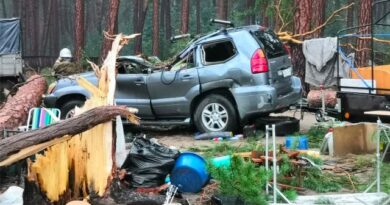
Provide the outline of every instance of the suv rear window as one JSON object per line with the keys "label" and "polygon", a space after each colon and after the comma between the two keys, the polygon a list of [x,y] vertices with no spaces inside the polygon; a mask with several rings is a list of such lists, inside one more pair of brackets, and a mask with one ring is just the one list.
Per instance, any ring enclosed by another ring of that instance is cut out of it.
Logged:
{"label": "suv rear window", "polygon": [[254,35],[264,46],[264,48],[268,58],[274,58],[288,54],[285,51],[282,43],[272,31],[268,30],[269,31],[256,31],[255,30]]}
{"label": "suv rear window", "polygon": [[232,57],[236,54],[236,50],[232,42],[230,41],[218,41],[220,42],[211,43],[203,45],[202,51],[203,55],[204,61],[207,64],[221,63],[226,61]]}

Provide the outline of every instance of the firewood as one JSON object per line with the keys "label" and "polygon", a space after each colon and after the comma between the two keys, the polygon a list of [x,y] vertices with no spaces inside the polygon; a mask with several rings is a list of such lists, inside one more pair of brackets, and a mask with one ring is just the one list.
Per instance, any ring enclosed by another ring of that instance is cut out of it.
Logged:
{"label": "firewood", "polygon": [[14,96],[9,96],[5,103],[3,105],[0,110],[0,138],[3,134],[3,129],[13,129],[18,127],[26,123],[27,116],[30,109],[40,106],[42,101],[42,96],[46,91],[47,84],[45,79],[39,75],[33,75],[20,87]]}

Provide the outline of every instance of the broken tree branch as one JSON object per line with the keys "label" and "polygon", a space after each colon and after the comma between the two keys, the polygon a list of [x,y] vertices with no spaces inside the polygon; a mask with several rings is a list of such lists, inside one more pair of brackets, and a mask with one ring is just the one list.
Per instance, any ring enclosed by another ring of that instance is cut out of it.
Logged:
{"label": "broken tree branch", "polygon": [[[324,23],[310,31],[304,33],[298,34],[292,34],[288,32],[282,32],[282,29],[285,28],[283,19],[282,18],[280,12],[279,13],[279,19],[280,17],[283,24],[281,27],[281,28],[277,34],[282,41],[286,42],[290,42],[296,44],[301,44],[304,42],[296,38],[302,37],[313,34],[314,33],[326,26],[334,17],[338,15],[339,12],[349,9],[350,7],[354,5],[354,3],[349,4],[349,5],[342,7],[331,14]],[[279,7],[278,9],[276,5],[276,10],[279,10]]]}
{"label": "broken tree branch", "polygon": [[312,34],[316,32],[320,29],[321,29],[329,23],[330,21],[331,20],[340,12],[344,10],[349,9],[352,5],[353,7],[354,3],[352,3],[346,6],[342,7],[339,9],[333,12],[324,23],[312,30],[302,34],[297,34],[293,35],[293,38],[305,36]]}
{"label": "broken tree branch", "polygon": [[73,135],[78,134],[91,128],[97,125],[108,121],[119,115],[123,117],[130,118],[132,121],[132,123],[139,123],[135,120],[134,112],[130,111],[127,107],[123,106],[102,106],[86,111],[86,112],[72,118],[67,119],[58,123],[39,129],[15,135],[11,137],[0,140],[0,160],[3,161],[12,154],[13,154],[24,148],[49,141],[54,139],[60,137],[67,135]]}

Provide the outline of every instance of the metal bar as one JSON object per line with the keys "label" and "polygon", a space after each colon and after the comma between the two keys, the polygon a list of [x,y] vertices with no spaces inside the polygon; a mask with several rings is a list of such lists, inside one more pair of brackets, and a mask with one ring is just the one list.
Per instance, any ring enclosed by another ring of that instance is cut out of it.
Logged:
{"label": "metal bar", "polygon": [[390,89],[382,88],[373,88],[361,87],[345,86],[340,86],[340,88],[351,88],[355,89],[368,90],[384,91],[390,91]]}
{"label": "metal bar", "polygon": [[380,160],[380,134],[381,130],[380,126],[381,122],[379,118],[378,117],[377,126],[377,145],[376,149],[377,149],[376,151],[377,163],[377,193],[381,192],[380,191],[380,163],[381,165]]}
{"label": "metal bar", "polygon": [[273,194],[273,199],[275,205],[277,201],[277,181],[276,177],[277,173],[276,156],[276,143],[275,128],[275,124],[272,125],[272,126],[273,150],[273,187],[274,185]]}
{"label": "metal bar", "polygon": [[269,175],[268,177],[269,166],[268,153],[269,153],[268,149],[269,143],[268,141],[269,137],[269,125],[266,125],[266,130],[265,128],[266,134],[265,151],[266,160],[265,161],[265,166],[267,175],[266,186],[266,193],[268,196],[269,192],[268,183]]}
{"label": "metal bar", "polygon": [[375,181],[371,183],[373,184],[369,184],[371,185],[362,193],[367,193],[377,182],[377,180],[373,180]]}
{"label": "metal bar", "polygon": [[[371,81],[372,81],[371,83],[371,87],[374,88],[374,63],[375,65],[374,61],[375,59],[374,44],[374,35],[373,37],[374,32],[374,28],[373,23],[374,19],[371,15]],[[372,4],[371,9],[371,13],[373,13],[374,8]],[[372,94],[372,90],[369,90],[369,94]]]}

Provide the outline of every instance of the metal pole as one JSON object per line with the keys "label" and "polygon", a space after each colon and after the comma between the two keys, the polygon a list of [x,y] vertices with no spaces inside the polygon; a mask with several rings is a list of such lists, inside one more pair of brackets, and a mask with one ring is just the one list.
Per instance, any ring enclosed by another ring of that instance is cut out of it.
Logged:
{"label": "metal pole", "polygon": [[275,205],[277,201],[277,190],[276,192],[277,186],[277,181],[276,177],[277,173],[276,156],[276,143],[275,128],[275,124],[273,124],[272,127],[273,146],[273,187],[274,185],[273,192],[273,200]]}
{"label": "metal pole", "polygon": [[266,186],[266,192],[267,196],[269,194],[268,179],[269,179],[268,176],[269,167],[268,154],[269,150],[268,152],[269,141],[268,143],[269,135],[269,125],[266,125],[266,134],[265,151],[265,155],[266,157],[265,162],[265,166],[267,175]]}
{"label": "metal pole", "polygon": [[376,149],[377,153],[376,152],[377,162],[377,193],[381,192],[380,191],[380,134],[381,130],[380,126],[381,122],[379,118],[378,117],[377,124],[377,145]]}

